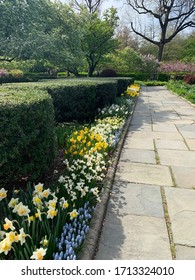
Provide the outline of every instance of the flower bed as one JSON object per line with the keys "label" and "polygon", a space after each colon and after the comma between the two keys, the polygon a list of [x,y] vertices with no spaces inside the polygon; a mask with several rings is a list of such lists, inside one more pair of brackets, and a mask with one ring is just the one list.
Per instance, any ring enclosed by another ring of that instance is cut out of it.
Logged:
{"label": "flower bed", "polygon": [[[0,191],[0,212],[3,216],[0,225],[0,259],[39,259],[72,260],[77,259],[83,243],[88,232],[90,230],[89,225],[96,203],[100,201],[100,193],[109,163],[109,159],[119,140],[126,119],[132,110],[133,98],[127,91],[126,95],[120,98],[120,102],[104,109],[100,111],[98,117],[92,125],[85,125],[72,132],[66,139],[65,146],[64,174],[60,176],[57,183],[49,188],[44,187],[44,184],[39,183],[33,186],[29,184],[27,190],[15,190],[10,196],[3,187]],[[134,96],[138,95],[139,87],[133,86]]]}

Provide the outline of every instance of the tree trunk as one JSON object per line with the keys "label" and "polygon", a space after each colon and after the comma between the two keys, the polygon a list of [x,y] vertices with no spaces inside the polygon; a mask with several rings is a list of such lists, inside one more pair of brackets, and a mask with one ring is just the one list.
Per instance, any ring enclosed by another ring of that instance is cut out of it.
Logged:
{"label": "tree trunk", "polygon": [[163,55],[163,53],[165,45],[164,43],[160,43],[158,46],[158,60],[159,62],[162,61]]}
{"label": "tree trunk", "polygon": [[88,71],[88,77],[92,77],[94,71],[94,67],[93,66],[89,66]]}

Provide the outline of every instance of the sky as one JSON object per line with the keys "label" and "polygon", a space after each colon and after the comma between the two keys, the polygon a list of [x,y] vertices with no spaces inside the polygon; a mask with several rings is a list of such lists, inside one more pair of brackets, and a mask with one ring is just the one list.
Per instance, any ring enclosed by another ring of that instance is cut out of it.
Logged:
{"label": "sky", "polygon": [[[124,3],[126,1],[122,0],[104,0],[103,4],[102,5],[102,9],[105,10],[108,8],[112,7],[112,6],[116,8],[117,8],[119,16],[121,16],[124,12],[125,8]],[[70,1],[68,0],[59,0],[64,3],[68,3]]]}

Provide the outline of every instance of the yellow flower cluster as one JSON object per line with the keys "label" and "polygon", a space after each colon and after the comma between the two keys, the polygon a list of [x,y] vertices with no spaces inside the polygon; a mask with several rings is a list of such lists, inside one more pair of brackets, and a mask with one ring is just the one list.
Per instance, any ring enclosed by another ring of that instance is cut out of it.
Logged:
{"label": "yellow flower cluster", "polygon": [[107,117],[103,119],[98,119],[97,122],[99,124],[107,124],[111,126],[112,130],[115,130],[121,127],[124,123],[124,118],[120,117]]}
{"label": "yellow flower cluster", "polygon": [[139,95],[140,87],[138,84],[133,84],[129,86],[128,87],[125,93],[129,96],[131,97],[135,97]]}
{"label": "yellow flower cluster", "polygon": [[92,152],[103,152],[107,150],[108,144],[104,141],[103,140],[101,135],[93,132],[89,128],[85,127],[84,129],[77,131],[73,132],[67,142],[67,149],[65,150],[65,154],[76,155],[84,156]]}

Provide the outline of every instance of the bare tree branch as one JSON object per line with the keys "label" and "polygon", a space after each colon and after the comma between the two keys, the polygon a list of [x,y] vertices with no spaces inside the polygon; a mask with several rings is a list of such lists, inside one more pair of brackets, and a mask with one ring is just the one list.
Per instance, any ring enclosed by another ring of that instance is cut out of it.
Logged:
{"label": "bare tree branch", "polygon": [[78,10],[82,10],[84,6],[85,7],[87,8],[87,9],[90,13],[94,13],[98,11],[99,11],[99,9],[101,5],[104,1],[105,0],[82,0],[80,1],[76,0],[72,0],[72,3],[73,7],[77,9]]}
{"label": "bare tree branch", "polygon": [[[134,28],[133,23],[131,23],[131,27],[134,33],[140,36],[151,43],[157,45],[159,48],[159,54],[158,56],[159,62],[162,58],[163,52],[165,44],[169,43],[178,33],[185,29],[189,27],[195,27],[195,21],[191,18],[195,11],[195,0],[155,0],[157,1],[151,0],[152,1],[144,0],[127,0],[127,4],[140,16],[144,15],[148,15],[156,19],[160,28],[159,40],[154,40],[142,32]],[[167,37],[167,32],[174,23],[175,28],[172,30],[172,34]]]}

